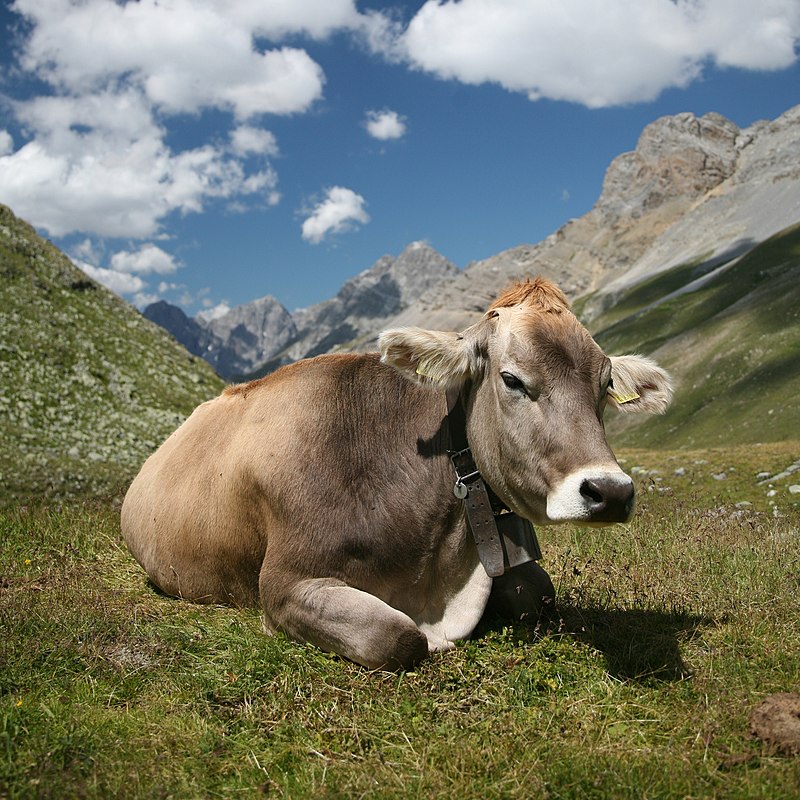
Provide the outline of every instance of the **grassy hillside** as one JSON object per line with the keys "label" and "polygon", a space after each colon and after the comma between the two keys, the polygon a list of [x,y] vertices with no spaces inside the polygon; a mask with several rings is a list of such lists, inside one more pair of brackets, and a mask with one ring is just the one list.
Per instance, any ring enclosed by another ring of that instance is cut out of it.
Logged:
{"label": "grassy hillside", "polygon": [[5,207],[0,205],[0,503],[14,498],[105,494],[117,491],[133,476],[143,460],[198,403],[219,392],[223,383],[206,363],[190,355],[162,329],[144,319],[135,309],[90,279],[53,246],[40,238],[30,226],[19,220]]}
{"label": "grassy hillside", "polygon": [[69,506],[0,513],[0,798],[374,797],[379,798],[632,798],[795,798],[800,796],[800,756],[788,757],[750,734],[749,715],[766,696],[798,690],[800,675],[800,594],[798,580],[800,509],[791,503],[784,474],[795,458],[793,448],[782,444],[704,452],[622,453],[640,491],[639,511],[630,524],[586,531],[565,526],[539,530],[545,565],[556,584],[558,611],[553,621],[539,626],[486,619],[475,639],[424,662],[411,674],[369,672],[345,660],[261,631],[258,612],[194,605],[154,592],[120,540],[118,515],[107,507]]}
{"label": "grassy hillside", "polygon": [[636,446],[689,447],[776,441],[800,438],[800,274],[800,225],[775,236],[709,278],[708,282],[693,291],[682,290],[703,272],[703,265],[685,265],[652,278],[618,299],[618,303],[588,324],[598,342],[611,354],[634,351],[653,355],[676,379],[676,396],[672,409],[662,418],[607,417],[613,441]]}

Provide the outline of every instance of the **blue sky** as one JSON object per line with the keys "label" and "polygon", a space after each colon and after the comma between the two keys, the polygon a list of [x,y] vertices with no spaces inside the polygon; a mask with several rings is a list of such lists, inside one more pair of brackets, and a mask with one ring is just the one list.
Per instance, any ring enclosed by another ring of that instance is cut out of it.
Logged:
{"label": "blue sky", "polygon": [[461,267],[521,243],[538,241],[594,205],[611,158],[634,147],[644,125],[665,114],[718,111],[742,126],[775,117],[800,101],[800,0],[559,0],[480,0],[386,3],[345,0],[150,0],[116,4],[111,0],[17,0],[0,7],[0,200],[52,239],[84,269],[139,306],[161,297],[191,312],[213,312],[272,293],[291,310],[331,297],[343,282],[385,254],[397,254],[411,241],[424,240]]}

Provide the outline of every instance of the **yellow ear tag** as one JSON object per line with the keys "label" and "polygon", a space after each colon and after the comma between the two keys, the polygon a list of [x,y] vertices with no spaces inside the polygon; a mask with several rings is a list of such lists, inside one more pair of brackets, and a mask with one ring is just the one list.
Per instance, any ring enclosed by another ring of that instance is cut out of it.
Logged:
{"label": "yellow ear tag", "polygon": [[617,392],[613,389],[608,389],[608,395],[612,397],[618,404],[624,404],[640,398],[640,395],[634,391],[634,392],[627,394],[622,394]]}

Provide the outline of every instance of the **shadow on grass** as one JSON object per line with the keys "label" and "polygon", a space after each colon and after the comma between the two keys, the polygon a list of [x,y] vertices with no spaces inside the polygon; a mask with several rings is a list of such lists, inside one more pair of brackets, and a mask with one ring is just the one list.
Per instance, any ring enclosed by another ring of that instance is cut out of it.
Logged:
{"label": "shadow on grass", "polygon": [[609,609],[559,604],[560,632],[568,634],[602,652],[606,660],[608,672],[618,679],[644,681],[679,681],[691,677],[691,671],[682,658],[680,644],[698,636],[703,628],[717,624],[712,619],[679,611],[661,611],[641,609]]}
{"label": "shadow on grass", "polygon": [[[642,682],[674,682],[691,678],[692,671],[682,658],[681,644],[690,641],[701,634],[703,628],[714,626],[718,623],[711,618],[678,611],[661,611],[642,609],[611,609],[560,602],[547,620],[542,618],[535,625],[535,635],[542,637],[567,637],[587,645],[602,653],[606,661],[606,669],[610,675],[620,680]],[[485,617],[480,627],[484,632],[509,626],[509,621],[493,614]],[[530,631],[530,623],[517,621],[514,625],[524,626]]]}

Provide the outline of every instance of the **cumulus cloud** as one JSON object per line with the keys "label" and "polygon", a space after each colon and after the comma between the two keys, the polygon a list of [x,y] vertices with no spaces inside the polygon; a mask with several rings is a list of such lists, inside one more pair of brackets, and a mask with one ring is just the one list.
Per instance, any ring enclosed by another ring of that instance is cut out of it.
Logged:
{"label": "cumulus cloud", "polygon": [[204,300],[204,309],[197,314],[196,316],[204,321],[209,322],[216,320],[228,313],[231,309],[230,305],[224,301],[212,306],[211,301]]}
{"label": "cumulus cloud", "polygon": [[85,273],[90,277],[105,286],[113,292],[119,295],[137,293],[145,289],[147,285],[145,281],[136,275],[126,273],[111,269],[95,266],[87,262],[75,261],[74,263]]}
{"label": "cumulus cloud", "polygon": [[334,186],[327,190],[324,198],[314,206],[309,215],[302,224],[302,238],[316,245],[324,240],[329,234],[336,234],[351,230],[361,224],[366,224],[370,219],[365,210],[365,198],[348,188]]}
{"label": "cumulus cloud", "polygon": [[766,70],[788,67],[797,59],[795,49],[800,33],[800,5],[794,0],[767,0],[758,4],[745,0],[563,0],[557,4],[532,3],[527,0],[462,0],[458,3],[429,0],[413,17],[399,44],[410,64],[445,79],[455,79],[468,84],[494,83],[536,99],[543,97],[600,107],[652,100],[667,87],[683,87],[699,76],[707,61],[725,67]]}
{"label": "cumulus cloud", "polygon": [[277,141],[273,133],[267,130],[247,125],[243,125],[234,129],[231,134],[231,146],[234,153],[241,156],[256,154],[274,157],[279,154]]}
{"label": "cumulus cloud", "polygon": [[369,135],[379,140],[389,140],[402,138],[406,132],[407,126],[405,118],[401,116],[395,111],[385,109],[381,111],[371,110],[367,112],[365,126]]}
{"label": "cumulus cloud", "polygon": [[151,244],[146,244],[134,251],[121,251],[114,254],[111,258],[111,268],[118,272],[132,274],[157,274],[162,275],[171,274],[177,271],[178,265],[173,256],[155,245]]}
{"label": "cumulus cloud", "polygon": [[[54,86],[74,94],[94,93],[123,79],[142,89],[149,101],[169,113],[192,112],[208,107],[229,109],[243,119],[259,113],[291,114],[304,111],[321,95],[324,78],[321,68],[303,50],[287,47],[260,52],[254,47],[253,34],[269,28],[270,8],[256,15],[247,13],[243,3],[212,2],[200,3],[184,0],[162,3],[150,0],[120,4],[110,0],[86,0],[78,5],[68,0],[17,0],[13,8],[34,25],[22,56],[22,66]],[[289,32],[311,3],[301,3],[295,18],[277,8],[276,28]]]}
{"label": "cumulus cloud", "polygon": [[[260,195],[269,203],[279,179],[269,164],[250,174],[238,156],[212,144],[175,153],[166,143],[166,128],[157,122],[144,95],[133,87],[124,91],[105,91],[95,95],[41,97],[15,104],[16,117],[33,133],[32,139],[18,150],[0,158],[0,180],[5,200],[16,212],[56,237],[79,231],[101,236],[145,238],[157,234],[165,218],[172,212],[190,213],[202,211],[208,200]],[[261,149],[271,146],[266,137],[261,137]]]}
{"label": "cumulus cloud", "polygon": [[[255,198],[267,207],[279,203],[278,177],[269,160],[279,154],[275,136],[251,120],[262,114],[292,115],[308,111],[322,95],[325,77],[320,66],[303,49],[279,45],[280,38],[297,34],[320,39],[340,29],[360,30],[364,19],[351,0],[304,0],[263,4],[240,0],[189,0],[122,2],[111,0],[15,0],[10,9],[25,18],[24,35],[18,40],[16,68],[47,88],[40,96],[6,103],[26,135],[16,150],[9,132],[0,131],[0,180],[4,202],[55,238],[79,231],[102,237],[148,238],[160,233],[170,213],[201,213],[211,200],[225,200],[231,208],[246,208],[245,198]],[[171,134],[174,115],[210,109],[230,113],[232,122],[227,145],[216,140],[183,149]]]}

